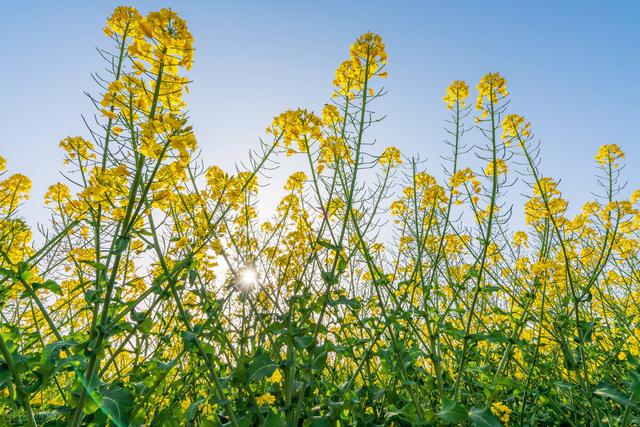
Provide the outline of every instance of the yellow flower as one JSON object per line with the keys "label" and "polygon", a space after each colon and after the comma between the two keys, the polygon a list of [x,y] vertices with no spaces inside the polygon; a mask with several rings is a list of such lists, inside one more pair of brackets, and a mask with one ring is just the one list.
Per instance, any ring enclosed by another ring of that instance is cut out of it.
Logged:
{"label": "yellow flower", "polygon": [[351,47],[350,52],[351,58],[342,62],[336,71],[335,78],[333,84],[338,88],[334,95],[343,95],[351,99],[359,92],[364,89],[365,81],[368,81],[370,77],[377,75],[382,78],[386,78],[388,74],[379,70],[388,62],[388,56],[386,52],[385,47],[380,36],[369,32],[361,35]]}
{"label": "yellow flower", "polygon": [[393,216],[401,216],[406,213],[408,209],[404,201],[400,200],[396,200],[391,203],[390,209]]}
{"label": "yellow flower", "polygon": [[284,189],[288,191],[300,191],[303,189],[304,183],[307,179],[307,177],[305,173],[301,171],[298,171],[289,176],[285,185]]}
{"label": "yellow flower", "polygon": [[339,160],[343,160],[353,165],[353,159],[351,155],[351,149],[342,138],[335,136],[329,136],[320,140],[320,152],[317,169],[318,173],[321,173],[325,165],[335,162]]}
{"label": "yellow flower", "polygon": [[44,197],[45,201],[45,205],[59,204],[63,204],[70,196],[70,192],[69,187],[62,183],[57,183],[49,187],[49,188]]}
{"label": "yellow flower", "polygon": [[528,235],[523,231],[518,231],[516,232],[515,232],[513,237],[513,241],[516,246],[519,246],[528,247]]}
{"label": "yellow flower", "polygon": [[361,35],[351,47],[350,52],[352,59],[359,59],[363,61],[368,61],[370,66],[377,68],[381,65],[386,64],[388,60],[388,56],[386,52],[384,43],[379,35],[369,32]]}
{"label": "yellow flower", "polygon": [[489,104],[495,104],[499,101],[500,97],[504,97],[508,95],[506,88],[506,80],[498,73],[489,73],[483,76],[477,87],[478,95],[475,106],[477,110],[483,110],[483,117],[486,117],[487,111],[484,107],[485,101]]}
{"label": "yellow flower", "polygon": [[491,407],[491,411],[506,425],[508,424],[510,416],[512,410],[502,402],[494,402]]}
{"label": "yellow flower", "polygon": [[269,393],[266,393],[256,398],[256,404],[259,406],[269,405],[273,405],[275,402],[275,396]]}
{"label": "yellow flower", "polygon": [[494,168],[497,175],[506,174],[508,170],[506,163],[501,159],[496,159],[494,163],[494,161],[490,161],[485,169],[485,174],[488,176],[492,176],[494,173]]}
{"label": "yellow flower", "polygon": [[14,174],[5,180],[0,182],[0,214],[10,214],[14,212],[23,201],[28,199],[32,184],[30,179],[26,176],[22,174]]}
{"label": "yellow flower", "polygon": [[304,152],[308,151],[310,141],[321,139],[321,119],[311,112],[301,108],[296,110],[289,110],[274,118],[271,126],[265,132],[273,134],[277,141],[282,140],[285,147],[288,148],[294,143],[296,143],[300,152]]}
{"label": "yellow flower", "polygon": [[334,128],[340,125],[343,119],[338,109],[335,105],[331,104],[325,104],[322,113],[322,123],[326,126]]}
{"label": "yellow flower", "polygon": [[465,168],[457,171],[451,176],[450,183],[452,190],[452,194],[456,195],[460,194],[459,187],[471,181],[473,186],[476,193],[480,191],[480,182],[476,179],[474,179],[475,175],[470,168]]}
{"label": "yellow flower", "polygon": [[137,150],[143,155],[147,157],[157,159],[162,152],[163,146],[155,141],[152,137],[142,137],[141,142]]}
{"label": "yellow flower", "polygon": [[616,144],[611,144],[607,145],[604,145],[600,147],[596,156],[595,157],[596,161],[602,166],[612,165],[612,167],[616,167],[619,165],[615,162],[619,159],[624,158],[625,154]]}
{"label": "yellow flower", "polygon": [[384,166],[394,167],[402,163],[400,150],[395,147],[387,147],[379,158],[379,163]]}
{"label": "yellow flower", "polygon": [[62,140],[58,145],[65,150],[67,154],[67,157],[64,162],[65,164],[69,164],[71,160],[77,158],[81,160],[95,159],[95,154],[92,152],[94,149],[93,143],[79,136],[75,137],[68,137]]}
{"label": "yellow flower", "polygon": [[124,35],[125,33],[130,34],[134,31],[141,17],[140,13],[133,7],[119,6],[114,11],[110,18],[107,20],[107,24],[103,31],[109,36],[114,35],[112,34]]}
{"label": "yellow flower", "polygon": [[182,237],[175,241],[175,245],[176,249],[181,249],[183,248],[189,244],[189,240],[186,236],[182,236]]}
{"label": "yellow flower", "polygon": [[[143,59],[153,62],[157,61],[162,62],[164,66],[169,67],[168,71],[172,71],[172,67],[181,66],[188,70],[192,67],[193,53],[193,37],[187,27],[186,22],[170,9],[164,8],[156,12],[150,12],[144,19],[139,22],[139,29],[138,46],[142,49],[135,52]],[[153,54],[149,55],[147,50],[151,47],[144,44],[148,43],[145,38],[149,40],[153,46]]]}
{"label": "yellow flower", "polygon": [[283,379],[282,375],[279,369],[276,369],[273,373],[269,379],[269,382],[273,383],[271,384],[281,383]]}
{"label": "yellow flower", "polygon": [[127,195],[128,189],[126,185],[129,172],[126,165],[122,164],[112,168],[108,168],[103,171],[100,167],[94,167],[89,174],[89,184],[80,194],[81,198],[89,201],[98,202],[107,202],[114,203],[119,196],[121,198]]}
{"label": "yellow flower", "polygon": [[454,80],[451,84],[447,89],[445,95],[443,99],[447,106],[447,109],[452,109],[455,104],[459,103],[462,108],[466,105],[465,99],[469,96],[469,88],[465,81],[459,80]]}
{"label": "yellow flower", "polygon": [[531,224],[542,219],[547,218],[551,216],[555,217],[564,214],[568,206],[568,202],[560,197],[560,192],[558,188],[558,184],[549,177],[542,177],[533,187],[534,197],[530,198],[525,204],[525,218],[527,224]]}
{"label": "yellow flower", "polygon": [[502,123],[503,131],[502,138],[507,146],[514,138],[523,139],[523,140],[531,134],[530,127],[530,123],[526,122],[525,118],[521,116],[514,114],[509,114],[504,117]]}

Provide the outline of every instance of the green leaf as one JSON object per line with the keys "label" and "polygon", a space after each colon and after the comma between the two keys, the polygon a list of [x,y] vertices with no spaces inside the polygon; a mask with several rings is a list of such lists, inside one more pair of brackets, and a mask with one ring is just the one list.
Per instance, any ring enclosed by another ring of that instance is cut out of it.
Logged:
{"label": "green leaf", "polygon": [[129,245],[131,238],[127,236],[119,236],[116,240],[114,247],[113,253],[114,255],[118,255],[122,253]]}
{"label": "green leaf", "polygon": [[0,388],[1,388],[12,382],[12,378],[11,374],[7,368],[6,369],[6,365],[0,365]]}
{"label": "green leaf", "polygon": [[294,340],[294,346],[299,349],[305,349],[311,346],[313,342],[313,337],[311,336],[296,336],[292,339]]}
{"label": "green leaf", "polygon": [[468,412],[466,408],[460,404],[456,402],[451,400],[445,399],[442,409],[437,415],[441,419],[448,423],[455,424],[461,423],[467,420],[468,416]]}
{"label": "green leaf", "polygon": [[482,409],[477,407],[473,407],[469,412],[469,416],[473,425],[477,427],[502,427],[501,423],[495,415],[487,408]]}
{"label": "green leaf", "polygon": [[97,302],[100,301],[100,292],[94,289],[90,289],[92,290],[88,290],[84,293],[85,299],[85,300],[88,304],[92,304]]}
{"label": "green leaf", "polygon": [[190,286],[194,286],[195,281],[197,277],[197,270],[195,269],[190,269],[189,272],[188,279]]}
{"label": "green leaf", "polygon": [[474,267],[467,272],[467,276],[475,278],[479,277],[479,273]]}
{"label": "green leaf", "polygon": [[42,377],[42,384],[45,385],[50,381],[57,369],[59,354],[62,349],[76,345],[76,343],[72,341],[59,341],[48,345],[44,348],[41,354],[40,365],[40,373]]}
{"label": "green leaf", "polygon": [[46,289],[56,294],[57,295],[62,295],[62,291],[60,285],[54,281],[52,280],[48,280],[43,283],[33,283],[31,284],[34,290],[36,290],[42,288]]}
{"label": "green leaf", "polygon": [[286,427],[286,421],[285,419],[282,415],[278,414],[270,413],[263,425],[263,427]]}
{"label": "green leaf", "polygon": [[592,391],[596,395],[601,397],[610,399],[625,406],[635,406],[628,397],[618,390],[610,385],[606,384],[602,384]]}
{"label": "green leaf", "polygon": [[216,415],[209,415],[208,417],[203,419],[201,422],[201,427],[218,427],[222,425],[220,421]]}
{"label": "green leaf", "polygon": [[347,266],[347,262],[345,258],[340,254],[337,266],[337,270],[338,274],[340,274],[345,271]]}
{"label": "green leaf", "polygon": [[337,246],[336,246],[331,243],[321,240],[317,240],[317,244],[328,249],[333,250],[337,252],[339,251]]}
{"label": "green leaf", "polygon": [[181,334],[183,342],[186,348],[190,348],[195,344],[196,340],[196,336],[193,332],[189,331],[182,331]]}
{"label": "green leaf", "polygon": [[574,342],[586,342],[584,343],[592,342],[592,333],[595,326],[595,322],[580,321],[578,324],[578,328],[579,336],[574,338]]}
{"label": "green leaf", "polygon": [[89,260],[81,260],[78,262],[86,264],[92,267],[96,270],[98,271],[102,271],[106,270],[106,266],[104,264],[97,262]]}
{"label": "green leaf", "polygon": [[190,421],[194,419],[197,413],[198,407],[204,403],[206,399],[202,398],[198,398],[195,402],[191,403],[185,412],[185,421]]}
{"label": "green leaf", "polygon": [[331,306],[346,305],[356,309],[360,308],[360,302],[353,298],[349,299],[344,297],[345,296],[342,296],[335,300],[330,300],[327,304]]}
{"label": "green leaf", "polygon": [[323,272],[322,271],[321,276],[324,282],[330,285],[334,285],[338,283],[338,276],[332,272],[328,272]]}
{"label": "green leaf", "polygon": [[247,370],[247,382],[257,381],[265,377],[268,377],[272,375],[276,368],[276,365],[269,356],[269,355],[261,350],[258,350],[254,356]]}
{"label": "green leaf", "polygon": [[85,404],[82,409],[85,414],[87,415],[92,414],[97,411],[98,411],[101,405],[101,401],[100,396],[95,393],[89,398],[88,398]]}
{"label": "green leaf", "polygon": [[327,416],[315,416],[311,418],[310,423],[310,427],[331,427],[332,425],[330,418]]}
{"label": "green leaf", "polygon": [[131,311],[130,316],[133,321],[137,323],[142,323],[145,319],[145,313],[141,311],[142,312],[137,312],[135,309]]}
{"label": "green leaf", "polygon": [[631,375],[631,379],[629,383],[629,387],[632,394],[636,399],[640,396],[640,373],[636,372],[632,372]]}
{"label": "green leaf", "polygon": [[411,401],[401,408],[397,410],[387,412],[384,416],[388,419],[394,419],[394,418],[410,422],[412,425],[416,425],[416,410],[415,406]]}
{"label": "green leaf", "polygon": [[22,271],[20,274],[21,279],[28,283],[31,282],[32,276],[33,278],[33,273],[29,270],[25,270],[27,271]]}
{"label": "green leaf", "polygon": [[101,425],[106,425],[107,418],[113,420],[115,426],[128,426],[134,399],[130,391],[120,386],[111,384],[100,390],[101,397],[100,412],[96,417],[96,421]]}

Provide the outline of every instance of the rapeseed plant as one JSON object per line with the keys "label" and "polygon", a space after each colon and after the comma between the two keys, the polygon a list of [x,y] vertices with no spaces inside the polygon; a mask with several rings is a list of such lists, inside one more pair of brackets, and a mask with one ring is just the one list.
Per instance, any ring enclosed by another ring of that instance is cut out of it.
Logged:
{"label": "rapeseed plant", "polygon": [[[457,79],[444,92],[451,157],[444,161],[445,179],[437,180],[416,157],[404,157],[395,146],[379,150],[367,142],[370,129],[378,120],[371,107],[383,97],[388,56],[380,35],[365,33],[356,40],[335,73],[331,95],[319,114],[299,107],[276,115],[246,166],[230,173],[216,166],[204,167],[183,99],[190,82],[186,74],[193,64],[193,38],[185,21],[168,8],[143,16],[132,7],[117,7],[104,29],[114,49],[100,52],[108,64],[108,76],[95,76],[101,93],[91,98],[99,117],[87,134],[62,140],[66,182],[53,184],[43,199],[52,216],[42,244],[35,245],[30,227],[19,216],[19,207],[28,197],[32,182],[21,174],[6,175],[7,162],[0,156],[0,314],[0,403],[5,419],[28,425],[190,425],[275,426],[472,424],[477,425],[635,425],[640,418],[639,268],[640,190],[621,198],[623,149],[614,144],[602,146],[595,157],[599,189],[578,215],[571,218],[558,181],[542,174],[541,145],[525,117],[509,112],[507,80],[495,71],[480,78],[475,105],[469,105],[470,85]],[[273,217],[259,216],[257,202],[266,173],[289,156],[298,156],[306,166],[289,177]],[[510,230],[511,209],[503,199],[517,173],[531,188],[524,209],[526,230]],[[483,161],[477,170],[464,164],[470,152]]]}

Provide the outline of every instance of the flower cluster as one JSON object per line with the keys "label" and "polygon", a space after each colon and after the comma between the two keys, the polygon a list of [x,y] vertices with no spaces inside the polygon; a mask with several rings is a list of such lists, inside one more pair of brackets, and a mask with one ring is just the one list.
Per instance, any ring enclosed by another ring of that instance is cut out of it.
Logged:
{"label": "flower cluster", "polygon": [[531,125],[526,121],[524,117],[514,114],[507,114],[504,118],[502,122],[503,133],[502,138],[507,146],[515,139],[524,140],[528,138],[531,134]]}
{"label": "flower cluster", "polygon": [[565,199],[561,198],[561,194],[558,188],[558,183],[549,177],[541,177],[539,181],[534,184],[534,196],[527,201],[525,205],[525,217],[527,224],[534,224],[543,219],[548,218],[556,218],[564,214],[568,208],[568,203]]}
{"label": "flower cluster", "polygon": [[267,128],[266,132],[273,135],[277,141],[282,141],[284,147],[289,149],[287,154],[294,154],[296,150],[289,148],[295,143],[299,152],[308,152],[310,143],[320,139],[322,135],[322,120],[313,113],[304,109],[298,109],[296,110],[289,110],[282,113],[274,118],[271,126]]}
{"label": "flower cluster", "polygon": [[482,78],[477,86],[478,95],[476,101],[475,108],[482,111],[482,118],[486,118],[491,108],[501,100],[504,96],[505,98],[508,94],[506,87],[506,79],[502,77],[499,73],[489,73],[482,77]]}
{"label": "flower cluster", "polygon": [[402,163],[400,150],[395,147],[387,147],[381,155],[377,161],[384,167],[394,167],[399,165]]}
{"label": "flower cluster", "polygon": [[[387,77],[387,72],[380,71],[388,61],[388,56],[381,38],[378,34],[367,33],[360,36],[351,47],[350,52],[350,58],[342,63],[337,69],[333,83],[336,88],[335,96],[341,95],[346,97],[352,99],[367,86],[371,77],[375,75],[382,78]],[[369,87],[368,95],[373,95],[372,89]]]}
{"label": "flower cluster", "polygon": [[465,81],[460,80],[456,80],[448,86],[445,95],[443,99],[448,109],[452,109],[454,105],[458,105],[463,108],[466,104],[466,99],[469,95],[469,88]]}
{"label": "flower cluster", "polygon": [[620,159],[624,158],[624,152],[615,144],[608,144],[600,147],[596,156],[595,155],[595,160],[602,166],[607,166],[611,165],[614,168],[618,166],[617,161]]}
{"label": "flower cluster", "polygon": [[506,163],[503,159],[496,159],[489,162],[484,171],[486,176],[491,176],[495,173],[497,175],[502,175],[507,173],[508,169]]}

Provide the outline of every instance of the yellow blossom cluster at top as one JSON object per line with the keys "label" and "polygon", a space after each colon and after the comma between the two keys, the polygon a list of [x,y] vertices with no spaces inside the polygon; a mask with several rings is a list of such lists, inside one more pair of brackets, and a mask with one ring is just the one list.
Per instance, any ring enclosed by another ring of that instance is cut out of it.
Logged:
{"label": "yellow blossom cluster at top", "polygon": [[118,35],[122,37],[130,37],[135,40],[129,47],[129,53],[134,57],[148,61],[156,67],[168,67],[170,72],[175,72],[175,67],[180,66],[190,69],[193,61],[193,37],[187,27],[186,22],[173,11],[165,8],[158,11],[150,12],[145,18],[133,7],[121,6],[116,8],[107,22],[104,32],[109,36]]}
{"label": "yellow blossom cluster at top", "polygon": [[[22,219],[13,217],[21,204],[28,199],[32,185],[31,180],[26,176],[19,173],[11,175],[4,179],[0,179],[0,268],[15,270],[18,264],[33,253],[31,246],[32,232]],[[4,175],[6,168],[6,160],[0,156],[0,178]],[[0,296],[5,289],[4,288],[0,292]],[[5,287],[8,285],[4,284],[1,286]]]}
{"label": "yellow blossom cluster at top", "polygon": [[[477,202],[478,198],[477,194],[481,192],[481,182],[477,179],[475,175],[471,169],[467,167],[459,170],[452,174],[450,179],[451,191],[453,197],[461,195],[460,187],[469,183],[471,184],[471,191],[476,194],[470,197],[473,203]],[[459,205],[463,203],[461,200],[456,200],[455,204]]]}
{"label": "yellow blossom cluster at top", "polygon": [[76,158],[82,164],[83,162],[86,166],[86,160],[95,159],[94,147],[93,143],[79,136],[75,137],[68,137],[62,140],[59,144],[66,152],[67,157],[64,162],[68,164]]}
{"label": "yellow blossom cluster at top", "polygon": [[498,175],[502,175],[507,173],[508,169],[506,162],[502,159],[496,159],[489,162],[485,169],[485,174],[488,176],[493,176],[494,172]]}
{"label": "yellow blossom cluster at top", "polygon": [[107,19],[107,23],[103,30],[107,36],[112,36],[115,34],[122,36],[133,33],[142,18],[140,14],[136,8],[120,6],[115,9],[111,16]]}
{"label": "yellow blossom cluster at top", "polygon": [[398,165],[402,163],[400,150],[395,147],[387,147],[380,157],[378,161],[382,166],[393,167]]}
{"label": "yellow blossom cluster at top", "polygon": [[526,232],[522,231],[518,231],[514,233],[513,237],[513,241],[516,246],[523,247],[528,247],[528,235]]}
{"label": "yellow blossom cluster at top", "polygon": [[[321,138],[322,132],[321,126],[322,120],[313,113],[303,109],[288,110],[275,117],[271,126],[267,128],[266,132],[274,135],[277,140],[282,140],[283,144],[286,148],[289,148],[295,143],[299,152],[308,152],[310,142],[315,141]],[[290,149],[287,154],[294,154],[296,150]]]}
{"label": "yellow blossom cluster at top", "polygon": [[169,146],[177,151],[176,159],[184,165],[190,160],[190,153],[195,149],[196,143],[193,134],[188,130],[183,129],[184,124],[181,117],[184,106],[183,95],[187,90],[188,79],[179,75],[179,68],[190,69],[193,61],[193,38],[187,27],[186,22],[170,9],[162,9],[156,12],[151,12],[144,18],[132,7],[118,7],[108,21],[104,32],[114,38],[124,47],[133,64],[133,72],[126,72],[118,68],[119,78],[109,84],[101,102],[103,115],[112,121],[120,121],[124,126],[114,124],[110,129],[116,138],[126,128],[132,129],[137,123],[142,127],[141,140],[137,150],[144,156],[155,159],[166,153]]}
{"label": "yellow blossom cluster at top", "polygon": [[447,89],[445,95],[443,99],[448,109],[452,109],[457,102],[463,108],[466,104],[466,99],[469,95],[469,88],[465,81],[459,80],[455,80]]}
{"label": "yellow blossom cluster at top", "polygon": [[482,78],[477,86],[478,95],[476,101],[475,108],[482,111],[482,118],[486,118],[489,112],[489,110],[485,108],[485,105],[492,105],[497,104],[500,99],[508,95],[506,87],[506,79],[498,73],[489,73],[482,77]]}
{"label": "yellow blossom cluster at top", "polygon": [[[388,56],[384,44],[380,36],[369,32],[360,36],[350,48],[350,59],[344,61],[337,69],[333,83],[337,89],[335,95],[342,95],[351,99],[359,92],[363,90],[372,76],[376,75],[382,78],[387,77],[387,73],[379,70],[388,62]],[[373,95],[372,89],[368,87],[368,95]]]}
{"label": "yellow blossom cluster at top", "polygon": [[624,158],[624,154],[620,148],[615,144],[608,144],[600,147],[594,159],[602,166],[610,165],[617,168],[617,160]]}
{"label": "yellow blossom cluster at top", "polygon": [[329,128],[335,131],[339,130],[339,126],[342,124],[343,118],[339,110],[335,105],[331,104],[325,104],[322,111],[322,123]]}
{"label": "yellow blossom cluster at top", "polygon": [[290,191],[300,191],[303,189],[305,181],[307,180],[307,176],[303,171],[298,171],[289,176],[284,187],[285,190]]}
{"label": "yellow blossom cluster at top", "polygon": [[549,177],[541,177],[539,181],[534,184],[534,197],[531,197],[525,204],[525,219],[528,224],[540,224],[539,221],[546,218],[556,218],[564,213],[568,206],[568,202],[564,199],[560,197],[561,194],[558,188],[558,183]]}
{"label": "yellow blossom cluster at top", "polygon": [[32,184],[30,179],[25,175],[17,173],[10,176],[0,182],[0,215],[9,215],[18,208],[19,205],[28,198]]}
{"label": "yellow blossom cluster at top", "polygon": [[504,118],[502,122],[503,131],[502,138],[507,146],[510,145],[511,141],[516,138],[523,140],[531,135],[531,127],[530,123],[526,122],[525,118],[516,114],[507,114]]}

